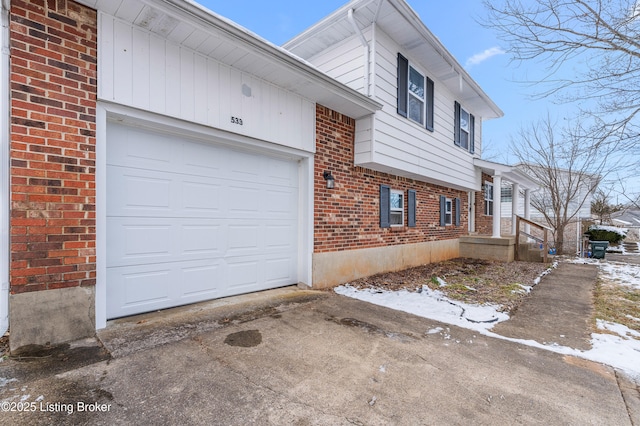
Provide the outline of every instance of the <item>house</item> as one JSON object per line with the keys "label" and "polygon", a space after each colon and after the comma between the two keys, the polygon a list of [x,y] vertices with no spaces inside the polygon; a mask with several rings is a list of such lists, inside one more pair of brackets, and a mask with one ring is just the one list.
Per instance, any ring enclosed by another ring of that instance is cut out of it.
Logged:
{"label": "house", "polygon": [[10,326],[13,353],[31,345],[55,344],[93,335],[111,319],[243,293],[296,284],[316,288],[328,287],[362,276],[460,256],[460,239],[471,233],[490,233],[499,240],[499,219],[489,187],[507,179],[527,185],[510,167],[482,161],[482,122],[503,114],[402,0],[353,1],[281,48],[189,0],[86,0],[44,1],[2,1],[2,47],[2,103],[3,134],[0,138],[0,155],[12,168],[3,170],[1,200],[2,294],[0,298],[1,332]]}
{"label": "house", "polygon": [[[317,168],[329,170],[343,186],[326,193],[316,187],[316,241],[314,253],[314,285],[332,285],[372,273],[408,267],[458,256],[462,237],[467,245],[483,244],[482,248],[462,253],[494,256],[494,252],[508,246],[513,259],[513,240],[500,241],[500,213],[494,215],[494,201],[499,212],[499,194],[494,198],[492,188],[503,180],[511,182],[527,192],[536,186],[535,182],[512,167],[482,160],[482,122],[504,114],[424,24],[404,0],[353,0],[282,46],[327,74],[382,104],[381,110],[355,121],[355,144],[331,141],[327,159],[320,134],[315,161]],[[469,233],[490,235],[492,240],[468,238]],[[378,205],[386,207],[389,196],[392,201],[389,211],[377,212]],[[487,242],[495,247],[487,250]]]}

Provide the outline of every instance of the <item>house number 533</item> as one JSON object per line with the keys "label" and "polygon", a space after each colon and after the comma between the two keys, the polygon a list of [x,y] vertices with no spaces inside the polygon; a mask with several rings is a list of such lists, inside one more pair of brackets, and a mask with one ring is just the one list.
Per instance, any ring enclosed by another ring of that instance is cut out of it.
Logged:
{"label": "house number 533", "polygon": [[243,125],[243,121],[242,119],[237,117],[231,116],[231,123],[239,125]]}

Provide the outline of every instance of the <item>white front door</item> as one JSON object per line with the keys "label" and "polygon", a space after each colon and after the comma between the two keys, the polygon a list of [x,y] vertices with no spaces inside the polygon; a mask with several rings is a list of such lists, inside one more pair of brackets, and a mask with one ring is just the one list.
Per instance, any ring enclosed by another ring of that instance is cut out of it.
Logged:
{"label": "white front door", "polygon": [[107,251],[107,318],[114,318],[216,298],[278,287],[297,283],[298,190],[298,161],[259,153],[237,150],[218,144],[194,140],[174,134],[161,133],[109,122],[107,130],[107,156],[106,235]]}

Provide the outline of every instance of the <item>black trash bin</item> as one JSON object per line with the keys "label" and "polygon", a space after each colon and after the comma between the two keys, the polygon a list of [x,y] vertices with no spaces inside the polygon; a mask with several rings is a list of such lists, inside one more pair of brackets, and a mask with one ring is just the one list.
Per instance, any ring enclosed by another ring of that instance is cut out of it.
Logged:
{"label": "black trash bin", "polygon": [[604,259],[605,257],[606,250],[608,246],[608,241],[590,241],[591,248],[592,258],[599,259]]}

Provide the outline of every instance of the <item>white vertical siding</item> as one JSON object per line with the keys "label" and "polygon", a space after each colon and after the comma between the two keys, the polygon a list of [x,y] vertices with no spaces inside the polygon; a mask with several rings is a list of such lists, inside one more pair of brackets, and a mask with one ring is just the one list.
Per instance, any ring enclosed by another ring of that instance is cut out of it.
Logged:
{"label": "white vertical siding", "polygon": [[[297,95],[202,55],[183,45],[177,44],[100,12],[99,19],[99,99],[129,106],[193,122],[311,152],[315,149],[314,133],[315,119],[315,104]],[[242,120],[242,125],[232,122],[232,116]],[[248,53],[237,50],[234,54],[241,56]]]}

